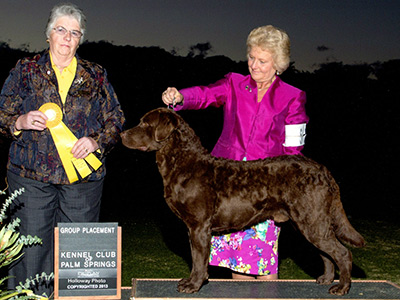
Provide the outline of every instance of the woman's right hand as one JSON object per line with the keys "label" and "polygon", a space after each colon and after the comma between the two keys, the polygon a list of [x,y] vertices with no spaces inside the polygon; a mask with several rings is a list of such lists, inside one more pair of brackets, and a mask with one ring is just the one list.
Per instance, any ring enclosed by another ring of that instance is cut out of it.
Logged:
{"label": "woman's right hand", "polygon": [[21,130],[36,130],[41,131],[45,129],[46,127],[47,116],[42,112],[37,110],[38,111],[31,111],[23,115],[19,116],[17,120],[16,121],[15,126],[16,130],[20,131]]}
{"label": "woman's right hand", "polygon": [[162,101],[167,105],[171,105],[171,103],[174,107],[177,103],[179,103],[183,101],[183,95],[174,87],[168,87],[162,94]]}

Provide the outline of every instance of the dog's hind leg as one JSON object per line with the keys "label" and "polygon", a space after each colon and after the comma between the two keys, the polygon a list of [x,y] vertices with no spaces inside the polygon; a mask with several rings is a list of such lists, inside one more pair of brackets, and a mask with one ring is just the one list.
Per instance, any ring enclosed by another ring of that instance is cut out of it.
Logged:
{"label": "dog's hind leg", "polygon": [[339,284],[333,286],[329,289],[329,293],[336,295],[342,295],[347,294],[350,288],[351,282],[352,259],[352,255],[350,251],[344,246],[340,243],[338,241],[338,243],[342,248],[342,253],[339,260],[336,261],[337,264],[339,269],[340,275],[339,280]]}
{"label": "dog's hind leg", "polygon": [[331,238],[328,243],[324,242],[322,246],[321,245],[317,245],[318,248],[326,253],[331,256],[337,265],[339,269],[340,275],[339,280],[339,284],[333,286],[329,289],[329,293],[336,295],[342,295],[347,294],[350,288],[351,280],[352,258],[351,252],[335,238]]}
{"label": "dog's hind leg", "polygon": [[210,226],[205,226],[205,224],[201,224],[194,228],[189,228],[189,233],[191,250],[192,258],[192,268],[191,273],[189,278],[185,278],[181,280],[178,284],[178,292],[191,293],[197,292],[208,278],[208,263],[210,250],[211,238],[211,231]]}
{"label": "dog's hind leg", "polygon": [[[316,238],[314,237],[305,237],[320,250],[324,252],[330,256],[334,261],[338,267],[340,272],[339,283],[333,286],[329,289],[329,293],[336,295],[342,295],[347,294],[350,288],[351,280],[352,258],[351,252],[342,244],[336,238],[333,232],[330,233],[329,236]],[[325,266],[325,272],[318,280],[319,283],[330,281],[334,275],[332,262],[328,262],[328,257],[323,259]]]}
{"label": "dog's hind leg", "polygon": [[318,277],[317,279],[317,283],[322,285],[326,285],[330,284],[334,281],[335,271],[335,266],[333,262],[326,256],[323,254],[320,255],[323,261],[324,265],[324,274]]}

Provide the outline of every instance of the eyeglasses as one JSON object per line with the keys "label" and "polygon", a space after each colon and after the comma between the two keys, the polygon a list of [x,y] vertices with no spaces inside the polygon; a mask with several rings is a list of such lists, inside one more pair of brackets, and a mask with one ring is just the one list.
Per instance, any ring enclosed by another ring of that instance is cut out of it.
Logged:
{"label": "eyeglasses", "polygon": [[59,26],[52,29],[57,33],[57,34],[61,36],[65,36],[68,32],[70,32],[72,37],[75,38],[80,39],[82,37],[83,33],[77,30],[68,30],[62,26]]}

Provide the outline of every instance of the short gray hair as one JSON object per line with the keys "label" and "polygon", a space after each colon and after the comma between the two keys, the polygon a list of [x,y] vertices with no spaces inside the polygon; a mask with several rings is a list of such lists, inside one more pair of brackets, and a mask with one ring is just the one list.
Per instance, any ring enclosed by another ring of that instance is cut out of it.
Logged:
{"label": "short gray hair", "polygon": [[287,69],[290,63],[290,41],[289,37],[286,32],[278,28],[271,25],[266,25],[268,26],[263,26],[253,29],[249,35],[247,41],[247,55],[251,50],[251,48],[255,47],[259,47],[263,50],[269,51],[272,56],[274,64],[274,68],[281,73]]}
{"label": "short gray hair", "polygon": [[80,39],[80,44],[83,42],[86,30],[86,17],[81,9],[75,5],[71,3],[62,3],[54,6],[50,13],[50,15],[47,24],[45,33],[47,38],[49,38],[51,32],[55,26],[55,24],[60,17],[68,16],[73,18],[77,20],[79,24],[80,29],[82,36]]}

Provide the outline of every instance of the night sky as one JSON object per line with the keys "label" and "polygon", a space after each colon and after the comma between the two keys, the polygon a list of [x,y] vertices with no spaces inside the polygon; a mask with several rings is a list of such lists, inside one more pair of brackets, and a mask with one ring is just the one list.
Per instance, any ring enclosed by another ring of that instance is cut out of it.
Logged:
{"label": "night sky", "polygon": [[[225,55],[237,61],[245,59],[245,43],[248,33],[255,27],[271,24],[286,30],[292,40],[292,60],[298,70],[311,70],[321,63],[339,61],[347,64],[382,61],[400,58],[400,0],[338,0],[334,1],[318,0],[290,0],[280,1],[258,0],[206,0],[196,1],[180,0],[176,1],[160,0],[82,0],[77,3],[87,15],[87,33],[86,38],[90,41],[106,40],[116,45],[149,46],[158,46],[168,51],[175,50],[180,55],[187,55],[190,46],[199,43],[210,42],[214,50],[209,55]],[[47,47],[44,31],[50,10],[59,1],[41,0],[0,0],[0,41],[6,42],[12,47],[28,46],[30,51],[40,51]]]}

